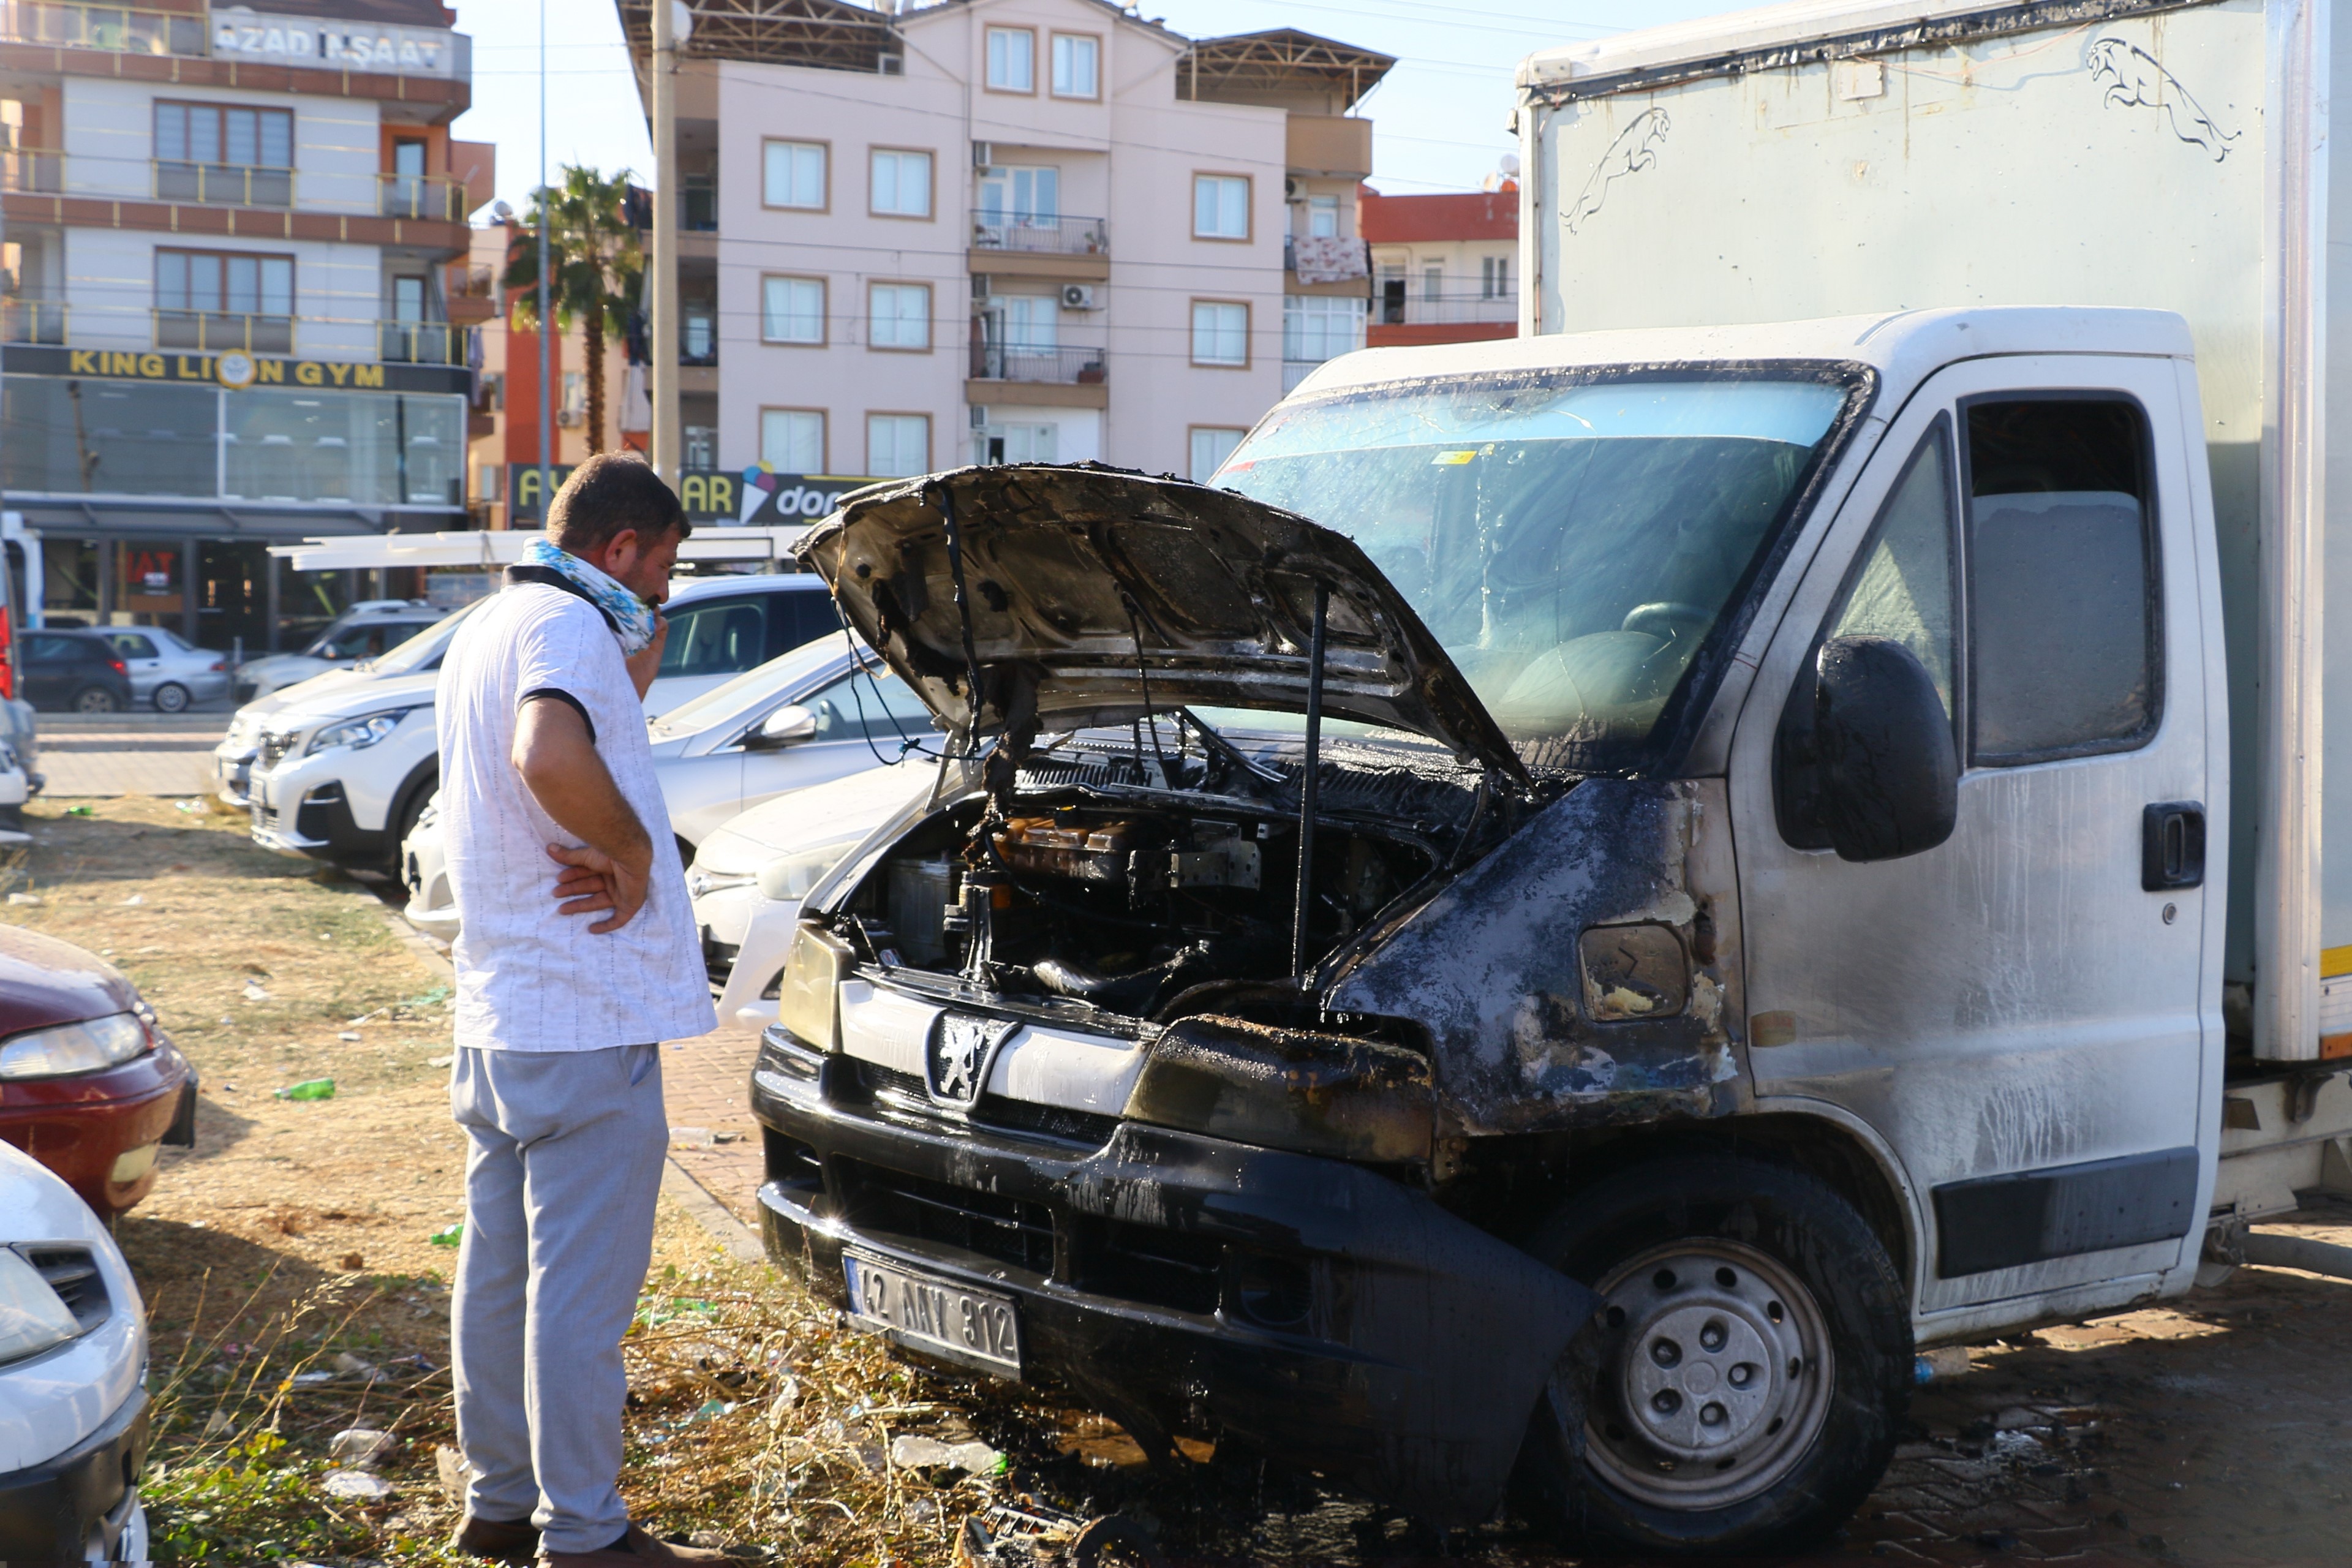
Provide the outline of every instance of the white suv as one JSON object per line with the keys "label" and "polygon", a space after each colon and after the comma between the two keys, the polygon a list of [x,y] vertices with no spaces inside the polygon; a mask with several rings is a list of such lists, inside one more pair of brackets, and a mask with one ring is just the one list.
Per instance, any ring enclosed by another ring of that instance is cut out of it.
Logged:
{"label": "white suv", "polygon": [[[310,856],[360,871],[395,870],[399,850],[437,786],[437,745],[434,712],[439,658],[437,651],[429,671],[333,684],[261,719],[247,791],[254,842],[280,852]],[[698,578],[675,583],[666,611],[671,626],[661,669],[646,700],[648,714],[663,713],[818,636],[843,637],[829,593],[814,574]]]}
{"label": "white suv", "polygon": [[137,1489],[152,1423],[146,1383],[148,1347],[142,1305],[127,1264],[100,1220],[62,1181],[14,1147],[0,1143],[0,1563],[144,1563],[149,1557],[147,1526]]}

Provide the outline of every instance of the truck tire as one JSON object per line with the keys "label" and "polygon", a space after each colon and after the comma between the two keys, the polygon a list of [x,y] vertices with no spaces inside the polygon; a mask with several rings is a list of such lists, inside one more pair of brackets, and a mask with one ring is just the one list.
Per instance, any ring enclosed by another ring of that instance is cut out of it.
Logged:
{"label": "truck tire", "polygon": [[1604,1307],[1571,1342],[1553,1384],[1582,1394],[1581,1423],[1563,1422],[1554,1409],[1577,1402],[1573,1394],[1548,1394],[1530,1426],[1514,1481],[1514,1499],[1528,1521],[1579,1550],[1730,1557],[1801,1550],[1818,1544],[1863,1502],[1890,1460],[1913,1384],[1913,1351],[1906,1290],[1885,1247],[1854,1207],[1817,1179],[1772,1165],[1713,1154],[1629,1167],[1575,1194],[1528,1239],[1528,1250],[1601,1294]]}

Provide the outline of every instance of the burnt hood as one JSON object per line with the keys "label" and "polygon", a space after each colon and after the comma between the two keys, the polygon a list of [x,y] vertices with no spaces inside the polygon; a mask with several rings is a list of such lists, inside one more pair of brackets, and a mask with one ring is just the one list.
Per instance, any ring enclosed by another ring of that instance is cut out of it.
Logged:
{"label": "burnt hood", "polygon": [[[979,732],[1120,722],[1144,710],[1202,705],[1306,710],[1315,584],[1328,585],[1323,691],[1325,713],[1417,733],[1522,782],[1524,766],[1473,689],[1406,601],[1351,540],[1295,514],[1229,491],[1092,465],[999,465],[968,468],[862,491],[797,542],[795,554],[827,581],[853,626],[953,731],[973,725],[970,668],[977,666],[982,696]],[[971,632],[968,655],[950,549],[950,519],[960,538]]]}

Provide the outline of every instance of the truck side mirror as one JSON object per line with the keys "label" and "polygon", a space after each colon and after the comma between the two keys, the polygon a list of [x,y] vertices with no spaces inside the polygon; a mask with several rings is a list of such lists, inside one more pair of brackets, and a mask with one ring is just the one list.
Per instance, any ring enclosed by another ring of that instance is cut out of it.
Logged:
{"label": "truck side mirror", "polygon": [[1958,766],[1951,723],[1930,675],[1914,654],[1895,641],[1881,637],[1844,636],[1825,641],[1817,657],[1811,730],[1813,816],[1823,837],[1842,859],[1862,862],[1900,858],[1934,848],[1950,837],[1956,823]]}
{"label": "truck side mirror", "polygon": [[801,704],[788,704],[770,712],[745,742],[747,749],[779,749],[813,739],[818,731],[817,715]]}

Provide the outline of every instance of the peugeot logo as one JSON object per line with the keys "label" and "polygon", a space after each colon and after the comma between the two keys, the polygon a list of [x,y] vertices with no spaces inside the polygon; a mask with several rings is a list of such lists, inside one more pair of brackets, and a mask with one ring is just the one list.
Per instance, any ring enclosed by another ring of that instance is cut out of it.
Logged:
{"label": "peugeot logo", "polygon": [[1017,1021],[943,1010],[934,1020],[925,1049],[927,1088],[933,1100],[943,1106],[964,1110],[975,1103],[985,1086],[998,1049],[1023,1026]]}

